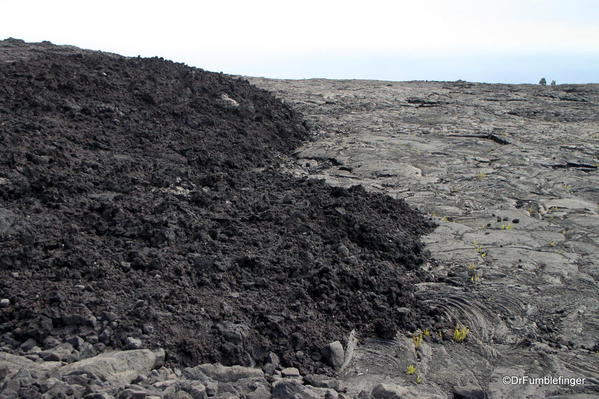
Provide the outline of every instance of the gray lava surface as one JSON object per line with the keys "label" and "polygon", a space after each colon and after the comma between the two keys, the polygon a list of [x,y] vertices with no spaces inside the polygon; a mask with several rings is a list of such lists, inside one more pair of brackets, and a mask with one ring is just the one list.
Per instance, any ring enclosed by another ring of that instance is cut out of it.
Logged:
{"label": "gray lava surface", "polygon": [[[448,333],[428,331],[417,351],[411,336],[398,335],[395,340],[361,340],[343,380],[351,393],[369,389],[381,381],[414,386],[419,375],[420,391],[459,397],[523,398],[528,397],[597,397],[599,393],[599,85],[559,85],[552,88],[534,85],[497,85],[460,82],[406,82],[311,80],[296,81],[253,78],[249,81],[270,91],[303,113],[316,128],[319,137],[296,151],[297,161],[287,167],[295,174],[325,179],[331,184],[340,186],[363,185],[369,190],[400,198],[437,219],[441,225],[424,240],[436,260],[427,267],[440,281],[420,284],[416,298],[443,311],[447,316],[470,329],[465,342],[435,339]],[[504,383],[503,379],[510,376],[584,378],[584,384],[556,384]],[[409,364],[417,367],[413,376],[405,373]],[[420,333],[431,327],[422,324]]]}

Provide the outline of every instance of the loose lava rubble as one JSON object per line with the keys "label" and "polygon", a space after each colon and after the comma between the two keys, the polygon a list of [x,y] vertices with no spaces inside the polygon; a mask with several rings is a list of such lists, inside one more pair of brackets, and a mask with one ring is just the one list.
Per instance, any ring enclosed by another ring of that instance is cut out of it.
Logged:
{"label": "loose lava rubble", "polygon": [[431,278],[419,268],[427,256],[418,237],[434,228],[431,222],[403,202],[357,188],[333,188],[320,181],[295,178],[278,170],[282,159],[311,135],[302,117],[269,93],[242,80],[160,59],[132,58],[56,46],[48,43],[33,45],[12,39],[0,43],[0,297],[7,299],[0,310],[1,350],[15,352],[25,342],[47,348],[70,339],[88,341],[88,357],[110,348],[165,347],[168,364],[184,366],[207,362],[261,366],[271,351],[279,355],[285,365],[298,367],[304,372],[331,372],[321,359],[321,349],[329,342],[346,339],[352,328],[365,335],[392,336],[396,330],[412,331],[424,325],[433,326],[440,317],[413,299],[413,284]]}

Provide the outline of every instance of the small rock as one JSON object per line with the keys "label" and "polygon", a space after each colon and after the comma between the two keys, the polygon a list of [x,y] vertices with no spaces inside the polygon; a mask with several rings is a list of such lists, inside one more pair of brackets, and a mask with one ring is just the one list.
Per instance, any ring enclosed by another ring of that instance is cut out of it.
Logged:
{"label": "small rock", "polygon": [[370,399],[370,395],[366,390],[362,390],[357,396],[357,399]]}
{"label": "small rock", "polygon": [[85,342],[80,346],[79,351],[79,360],[86,358],[93,357],[96,353],[96,352],[94,348],[90,343],[86,342]]}
{"label": "small rock", "polygon": [[162,389],[175,384],[179,381],[176,379],[168,379],[170,380],[160,381],[159,381],[153,384],[152,385],[157,388]]}
{"label": "small rock", "polygon": [[106,345],[103,343],[99,342],[93,345],[93,347],[95,352],[102,353],[106,349]]}
{"label": "small rock", "polygon": [[77,308],[73,309],[73,313],[65,314],[62,317],[62,321],[65,326],[85,326],[96,327],[97,323],[97,319],[86,306],[82,306]]}
{"label": "small rock", "polygon": [[6,298],[4,298],[0,300],[0,307],[5,308],[9,306],[10,306],[10,300]]}
{"label": "small rock", "polygon": [[40,352],[37,355],[45,361],[63,361],[67,360],[72,353],[73,349],[72,345],[68,343],[63,343],[51,349]]}
{"label": "small rock", "polygon": [[148,378],[148,377],[142,374],[141,374],[135,378],[132,382],[134,384],[139,384],[145,382]]}
{"label": "small rock", "polygon": [[140,339],[132,337],[127,337],[126,341],[126,345],[127,349],[141,349],[142,347],[142,342]]}
{"label": "small rock", "polygon": [[304,377],[305,382],[310,385],[316,387],[332,389],[338,391],[340,390],[340,384],[339,380],[323,375],[311,374]]}
{"label": "small rock", "polygon": [[228,107],[235,108],[239,107],[239,103],[235,100],[229,97],[227,94],[223,93],[220,97],[220,103]]}
{"label": "small rock", "polygon": [[7,398],[13,397],[16,398],[18,397],[18,393],[21,386],[21,384],[19,380],[12,379],[7,381],[1,386],[0,387],[0,397]]}
{"label": "small rock", "polygon": [[218,383],[217,383],[213,381],[209,381],[205,384],[206,390],[206,394],[210,397],[214,396],[217,394],[218,390]]}
{"label": "small rock", "polygon": [[146,399],[146,398],[149,393],[145,390],[137,388],[133,389],[134,388],[127,388],[119,393],[118,398],[119,399]]}
{"label": "small rock", "polygon": [[191,383],[187,383],[182,385],[182,389],[186,392],[194,399],[206,399],[207,395],[207,391],[206,387],[202,384],[198,382],[195,382]]}
{"label": "small rock", "polygon": [[145,334],[150,334],[154,333],[155,329],[152,325],[148,324],[147,324],[142,327],[142,332]]}
{"label": "small rock", "polygon": [[99,342],[99,339],[97,335],[93,334],[86,337],[87,342],[93,345]]}
{"label": "small rock", "polygon": [[31,338],[29,338],[20,345],[19,348],[26,352],[30,352],[31,350],[32,349],[37,346],[37,343],[35,339]]}
{"label": "small rock", "polygon": [[100,392],[102,393],[91,393],[84,396],[84,399],[114,399],[114,396],[111,395],[105,392]]}
{"label": "small rock", "polygon": [[339,369],[343,365],[345,353],[342,345],[339,341],[335,341],[325,346],[322,350],[322,354],[325,361],[330,365],[336,369]]}
{"label": "small rock", "polygon": [[421,390],[413,388],[390,384],[378,384],[373,389],[370,396],[373,399],[442,399],[446,397],[434,394],[425,392]]}
{"label": "small rock", "polygon": [[193,397],[188,393],[184,391],[179,391],[172,394],[164,395],[164,399],[193,399]]}
{"label": "small rock", "polygon": [[453,392],[453,399],[487,399],[488,397],[486,393],[479,387],[472,385],[461,387],[454,387]]}
{"label": "small rock", "polygon": [[[84,388],[80,386],[72,386],[62,381],[58,380],[52,386],[49,390],[45,392],[44,397],[51,398],[66,398],[71,397],[77,395],[77,397],[81,397],[84,390]],[[80,391],[78,393],[75,391]]]}
{"label": "small rock", "polygon": [[345,245],[341,244],[336,248],[337,253],[340,255],[344,257],[348,257],[350,255],[350,251],[349,250]]}
{"label": "small rock", "polygon": [[294,367],[289,367],[281,370],[281,373],[283,377],[300,377],[300,373],[298,369]]}
{"label": "small rock", "polygon": [[217,327],[226,340],[235,344],[241,344],[248,336],[250,332],[250,328],[245,324],[227,323],[217,324]]}
{"label": "small rock", "polygon": [[75,349],[79,350],[82,348],[85,341],[80,337],[79,336],[75,336],[68,339],[67,342],[71,344]]}
{"label": "small rock", "polygon": [[276,366],[275,365],[271,363],[266,363],[262,368],[265,374],[269,375],[273,375],[274,374],[276,370]]}
{"label": "small rock", "polygon": [[112,334],[112,329],[108,327],[106,327],[100,334],[98,338],[99,338],[100,342],[107,344],[110,342],[110,338]]}
{"label": "small rock", "polygon": [[32,379],[32,375],[30,371],[24,368],[21,368],[13,377],[13,379],[26,380],[30,380]]}
{"label": "small rock", "polygon": [[411,309],[407,307],[398,307],[396,310],[399,314],[404,315],[409,315],[407,314],[411,313]]}
{"label": "small rock", "polygon": [[102,314],[102,319],[112,322],[118,319],[118,315],[113,312],[108,311],[104,311]]}
{"label": "small rock", "polygon": [[266,362],[267,363],[269,363],[275,366],[275,368],[278,368],[280,365],[280,360],[278,356],[274,352],[270,352],[267,357]]}
{"label": "small rock", "polygon": [[53,348],[57,346],[61,343],[60,341],[52,336],[48,336],[44,339],[43,344],[44,349],[49,349]]}
{"label": "small rock", "polygon": [[339,397],[338,393],[335,391],[329,391],[325,393],[324,398],[325,399],[338,399]]}

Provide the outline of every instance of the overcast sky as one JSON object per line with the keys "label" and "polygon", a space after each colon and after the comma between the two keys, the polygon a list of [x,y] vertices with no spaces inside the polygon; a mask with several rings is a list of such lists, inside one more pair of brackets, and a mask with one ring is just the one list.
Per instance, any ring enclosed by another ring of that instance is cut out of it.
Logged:
{"label": "overcast sky", "polygon": [[48,40],[57,44],[68,44],[132,56],[160,56],[210,70],[236,74],[282,78],[355,78],[397,80],[458,80],[513,83],[536,83],[542,77],[562,83],[599,82],[599,0],[439,0],[387,1],[379,0],[225,1],[193,1],[171,0],[166,1],[0,0],[0,38],[12,37],[32,41]]}

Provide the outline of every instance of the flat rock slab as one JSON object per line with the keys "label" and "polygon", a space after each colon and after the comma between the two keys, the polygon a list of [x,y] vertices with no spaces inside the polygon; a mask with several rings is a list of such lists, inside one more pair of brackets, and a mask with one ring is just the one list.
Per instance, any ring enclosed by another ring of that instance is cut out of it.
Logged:
{"label": "flat rock slab", "polygon": [[4,352],[0,352],[0,369],[5,369],[4,377],[10,377],[22,369],[29,370],[35,370],[48,371],[58,367],[63,363],[57,362],[35,362],[25,357]]}
{"label": "flat rock slab", "polygon": [[63,377],[72,374],[77,374],[90,373],[102,380],[108,382],[114,387],[120,387],[130,383],[135,378],[141,374],[146,374],[155,367],[159,367],[164,361],[164,351],[160,350],[155,352],[147,349],[136,350],[113,352],[106,352],[94,357],[75,362],[56,369],[51,373],[55,377]]}

